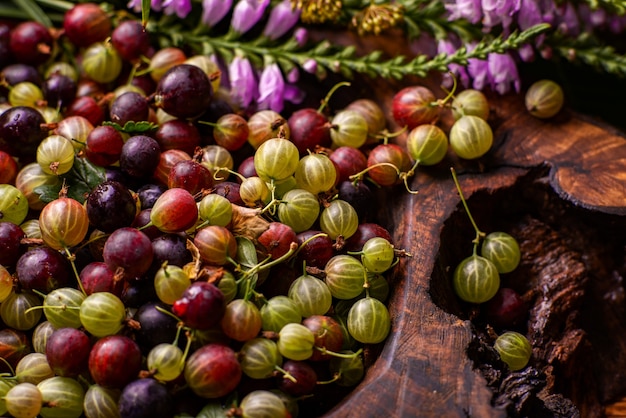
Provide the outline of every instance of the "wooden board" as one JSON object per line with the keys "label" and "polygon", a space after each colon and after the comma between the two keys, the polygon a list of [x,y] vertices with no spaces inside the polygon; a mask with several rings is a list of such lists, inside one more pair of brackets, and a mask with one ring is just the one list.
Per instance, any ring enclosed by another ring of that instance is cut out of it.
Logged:
{"label": "wooden board", "polygon": [[[414,256],[402,260],[390,279],[393,288],[390,303],[393,325],[391,334],[362,383],[339,405],[328,413],[327,417],[379,417],[384,416],[457,417],[505,417],[507,413],[501,406],[494,406],[494,392],[466,352],[476,334],[466,307],[455,301],[449,285],[433,284],[433,271],[445,271],[454,265],[441,265],[441,235],[447,221],[461,205],[450,175],[449,167],[456,167],[466,197],[471,200],[474,194],[490,195],[516,187],[525,179],[536,174],[567,204],[588,214],[621,218],[626,212],[626,142],[619,131],[565,109],[555,118],[545,121],[534,118],[523,108],[523,95],[489,96],[492,114],[489,121],[494,130],[494,146],[489,154],[478,161],[461,161],[451,153],[439,166],[419,169],[411,185],[421,193],[412,196],[399,187],[380,191],[390,203],[380,213],[393,230],[396,245],[406,250]],[[412,80],[398,82],[364,81],[363,93],[372,92],[389,114],[391,98],[402,86],[419,82],[436,88],[437,80]],[[609,416],[620,408],[617,398],[613,403],[599,394],[585,406],[585,396],[573,394],[579,410],[590,412],[588,416],[600,416],[605,402]],[[393,44],[391,51],[408,52],[401,44]],[[361,48],[374,48],[381,45],[357,45]],[[352,38],[349,42],[360,43],[358,39]],[[441,300],[449,306],[443,310]]]}

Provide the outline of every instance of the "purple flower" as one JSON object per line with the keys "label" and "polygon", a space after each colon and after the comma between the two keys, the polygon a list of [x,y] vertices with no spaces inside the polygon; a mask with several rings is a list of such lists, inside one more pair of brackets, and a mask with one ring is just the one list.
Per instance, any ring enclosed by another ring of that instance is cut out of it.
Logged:
{"label": "purple flower", "polygon": [[290,83],[295,83],[299,80],[300,74],[299,69],[296,67],[293,68],[293,69],[289,71],[286,77],[287,81]]}
{"label": "purple flower", "polygon": [[305,28],[299,27],[294,30],[293,36],[295,39],[299,47],[301,47],[305,46],[308,41],[308,32]]}
{"label": "purple flower", "polygon": [[239,1],[234,8],[231,23],[231,28],[238,34],[243,34],[250,30],[261,18],[270,2],[270,0],[239,0]]}
{"label": "purple flower", "polygon": [[301,13],[301,9],[292,7],[291,0],[284,0],[272,8],[268,21],[263,31],[263,35],[272,40],[278,39],[293,27],[298,21]]}
{"label": "purple flower", "polygon": [[309,58],[311,59],[307,59],[302,65],[302,68],[307,72],[311,74],[315,74],[317,71],[318,65],[316,60]]}
{"label": "purple flower", "polygon": [[[469,84],[469,77],[465,68],[458,64],[450,64],[448,67],[449,71],[454,75],[461,84],[466,88]],[[446,39],[439,39],[437,46],[437,54],[444,53],[448,55],[454,53],[457,49],[454,44],[450,40]],[[448,88],[452,87],[453,83],[452,77],[448,72],[443,75],[443,82],[445,87]]]}
{"label": "purple flower", "polygon": [[259,109],[270,109],[278,112],[282,111],[284,98],[285,82],[281,71],[278,64],[274,63],[266,66],[260,77],[259,84],[259,94],[258,103]]}
{"label": "purple flower", "polygon": [[474,24],[478,23],[482,18],[482,13],[481,0],[457,0],[453,3],[447,3],[445,6],[449,13],[448,20],[465,19]]}
{"label": "purple flower", "polygon": [[284,98],[285,100],[295,104],[300,104],[304,100],[305,94],[302,90],[295,85],[291,84],[285,85]]}
{"label": "purple flower", "polygon": [[215,25],[221,21],[229,11],[232,5],[232,0],[203,0],[202,5],[203,5],[202,22],[211,27]]}
{"label": "purple flower", "polygon": [[606,11],[602,9],[598,9],[592,10],[589,6],[585,4],[578,5],[578,16],[580,16],[590,31],[597,27],[601,27],[606,24],[608,19]]}
{"label": "purple flower", "polygon": [[522,61],[527,62],[532,62],[536,56],[535,51],[533,46],[529,44],[523,44],[517,51],[518,54]]}
{"label": "purple flower", "polygon": [[284,101],[289,101],[296,104],[301,102],[304,97],[304,92],[294,85],[286,83],[282,73],[279,67],[276,63],[272,63],[265,68],[260,76],[259,87],[258,109],[270,109],[280,113],[283,109],[284,105]]}
{"label": "purple flower", "polygon": [[[142,0],[130,0],[127,5],[127,7],[137,13],[141,12],[141,6]],[[157,11],[157,12],[162,10],[162,0],[151,0],[151,10]]]}
{"label": "purple flower", "polygon": [[543,22],[543,18],[538,2],[534,0],[521,0],[518,16],[517,14],[517,21],[520,29],[525,30],[533,26]]}
{"label": "purple flower", "polygon": [[611,32],[615,34],[618,34],[622,32],[626,27],[626,16],[615,16],[613,15],[609,17],[609,19],[608,26]]}
{"label": "purple flower", "polygon": [[[521,0],[520,8],[517,17],[517,23],[521,30],[525,30],[533,26],[544,22],[546,17],[542,12],[539,2],[532,0]],[[524,61],[528,62],[533,60],[535,56],[535,52],[533,46],[530,44],[524,44],[518,51],[520,58]],[[540,47],[545,39],[545,35],[541,34],[535,40],[535,45]]]}
{"label": "purple flower", "polygon": [[[487,83],[488,79],[488,64],[486,60],[479,59],[475,58],[470,58],[468,62],[467,70],[469,75],[473,81],[472,87],[478,90],[482,90]],[[476,44],[467,44],[467,51],[472,51]]]}
{"label": "purple flower", "polygon": [[482,0],[483,24],[485,27],[490,28],[500,24],[502,24],[504,28],[508,28],[512,21],[512,16],[520,9],[520,0]]}
{"label": "purple flower", "polygon": [[504,94],[508,92],[512,83],[518,93],[520,90],[521,84],[516,64],[510,54],[507,53],[503,54],[490,53],[487,60],[488,64],[489,79],[491,83],[491,87],[501,94]]}
{"label": "purple flower", "polygon": [[165,0],[162,4],[165,14],[168,15],[176,14],[181,19],[185,18],[191,11],[192,6],[191,5],[191,0]]}
{"label": "purple flower", "polygon": [[558,6],[559,9],[556,16],[559,16],[557,23],[560,31],[567,35],[573,36],[577,36],[580,31],[580,23],[575,9],[573,5],[568,2],[561,6]]}
{"label": "purple flower", "polygon": [[257,96],[257,82],[255,74],[250,61],[246,58],[238,56],[235,56],[229,66],[229,80],[231,91],[231,97],[234,102],[243,108],[247,108]]}
{"label": "purple flower", "polygon": [[409,45],[410,51],[415,55],[423,55],[432,56],[436,55],[437,51],[437,44],[434,37],[426,32],[424,30],[417,38],[412,40]]}

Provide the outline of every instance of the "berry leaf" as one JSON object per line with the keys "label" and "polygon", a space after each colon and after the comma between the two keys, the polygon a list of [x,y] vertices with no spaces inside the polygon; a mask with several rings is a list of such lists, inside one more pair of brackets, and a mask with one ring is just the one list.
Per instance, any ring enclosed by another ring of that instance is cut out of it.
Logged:
{"label": "berry leaf", "polygon": [[258,263],[258,259],[256,249],[252,241],[245,237],[240,236],[236,237],[237,243],[237,251],[236,260],[243,266],[250,268],[254,266]]}
{"label": "berry leaf", "polygon": [[34,190],[43,202],[47,203],[58,198],[60,191],[64,186],[67,190],[67,196],[83,203],[88,195],[94,187],[106,180],[104,168],[94,165],[85,158],[76,158],[71,170],[63,175],[59,176],[60,180],[57,184],[40,186]]}
{"label": "berry leaf", "polygon": [[131,121],[126,122],[123,127],[114,122],[106,121],[101,124],[104,125],[108,125],[114,127],[117,131],[133,135],[136,134],[142,134],[148,132],[157,128],[159,126],[152,122],[144,121],[137,122]]}

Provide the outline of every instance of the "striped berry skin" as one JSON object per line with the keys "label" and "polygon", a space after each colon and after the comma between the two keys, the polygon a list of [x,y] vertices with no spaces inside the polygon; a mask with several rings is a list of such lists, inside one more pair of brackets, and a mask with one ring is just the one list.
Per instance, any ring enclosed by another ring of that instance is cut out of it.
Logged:
{"label": "striped berry skin", "polygon": [[89,225],[89,221],[86,209],[83,205],[74,199],[65,197],[61,197],[50,202],[44,207],[39,216],[39,223],[43,240],[45,244],[55,249],[60,250],[73,247],[82,242],[88,231]]}

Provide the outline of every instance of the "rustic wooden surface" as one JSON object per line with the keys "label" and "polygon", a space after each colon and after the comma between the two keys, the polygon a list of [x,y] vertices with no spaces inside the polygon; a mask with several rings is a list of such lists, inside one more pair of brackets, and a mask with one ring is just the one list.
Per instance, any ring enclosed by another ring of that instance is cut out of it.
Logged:
{"label": "rustic wooden surface", "polygon": [[[618,131],[565,109],[554,118],[547,121],[536,119],[525,111],[521,94],[502,97],[490,96],[491,114],[490,123],[494,129],[494,145],[489,154],[477,161],[461,161],[450,152],[447,158],[436,167],[420,168],[412,183],[412,188],[420,191],[419,195],[410,195],[399,187],[382,192],[391,202],[381,212],[394,232],[395,245],[405,249],[414,256],[402,260],[390,280],[393,287],[390,303],[392,319],[392,331],[378,358],[368,371],[364,380],[342,403],[328,413],[327,417],[441,417],[507,417],[504,409],[494,406],[494,392],[466,352],[475,335],[471,320],[462,314],[448,284],[433,283],[434,271],[444,272],[454,265],[441,265],[441,235],[447,221],[461,205],[450,176],[449,167],[454,166],[458,173],[465,196],[471,201],[473,194],[492,194],[512,188],[531,173],[538,171],[546,173],[545,180],[560,198],[588,214],[624,215],[626,210],[626,141]],[[402,86],[416,81],[386,82],[367,82],[361,89],[362,94],[372,93],[389,113],[391,97]],[[618,416],[625,409],[617,393],[618,399],[594,399],[594,408],[588,416]],[[365,49],[378,47],[353,38],[346,41]],[[383,44],[387,51],[408,52],[402,46]],[[577,402],[584,402],[584,396],[573,394]],[[423,80],[424,84],[436,87],[436,82]],[[443,310],[441,300],[451,305]]]}

